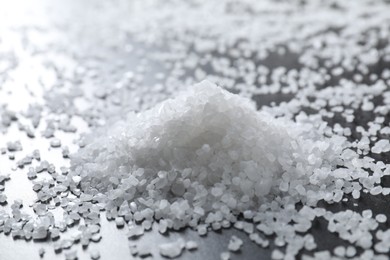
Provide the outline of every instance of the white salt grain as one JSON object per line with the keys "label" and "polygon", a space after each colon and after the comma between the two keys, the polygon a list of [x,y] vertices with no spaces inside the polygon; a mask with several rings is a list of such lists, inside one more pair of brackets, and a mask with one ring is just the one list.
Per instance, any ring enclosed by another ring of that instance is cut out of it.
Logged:
{"label": "white salt grain", "polygon": [[348,246],[346,250],[346,255],[347,257],[351,257],[355,256],[356,252],[356,249],[352,246]]}
{"label": "white salt grain", "polygon": [[96,250],[92,250],[90,253],[90,256],[92,260],[96,260],[100,259],[100,252]]}
{"label": "white salt grain", "polygon": [[133,238],[141,236],[144,234],[144,230],[142,226],[137,225],[133,224],[134,225],[130,225],[127,233],[127,237],[129,238]]}
{"label": "white salt grain", "polygon": [[276,249],[277,250],[273,250],[271,256],[271,258],[275,260],[279,260],[284,258],[284,255],[280,250]]}
{"label": "white salt grain", "polygon": [[45,249],[41,248],[39,250],[39,255],[42,259],[43,258],[45,253]]}
{"label": "white salt grain", "polygon": [[185,246],[185,244],[184,240],[180,239],[176,241],[175,242],[167,243],[159,245],[159,251],[162,256],[170,258],[176,258],[180,256]]}
{"label": "white salt grain", "polygon": [[372,153],[374,153],[378,154],[388,152],[390,151],[390,141],[386,139],[382,139],[378,141],[377,141],[373,147],[371,149]]}
{"label": "white salt grain", "polygon": [[388,220],[387,219],[386,215],[382,214],[377,214],[379,215],[376,215],[375,219],[380,223],[384,223]]}
{"label": "white salt grain", "polygon": [[125,224],[125,222],[123,218],[121,217],[117,217],[116,219],[115,217],[115,222],[117,227],[123,227]]}
{"label": "white salt grain", "polygon": [[240,250],[242,245],[243,245],[243,241],[239,238],[233,235],[230,240],[228,246],[229,251],[231,251],[235,252]]}
{"label": "white salt grain", "polygon": [[55,138],[50,141],[50,146],[54,148],[60,147],[61,145],[61,140],[57,138]]}
{"label": "white salt grain", "polygon": [[7,196],[5,194],[1,193],[0,194],[0,203],[2,204],[6,202],[7,200]]}
{"label": "white salt grain", "polygon": [[64,253],[65,255],[65,259],[68,260],[75,260],[79,257],[77,257],[77,251],[75,250],[71,250],[73,251],[68,251]]}
{"label": "white salt grain", "polygon": [[32,234],[32,238],[35,239],[39,240],[44,239],[46,238],[48,234],[48,230],[44,226],[40,226],[40,227],[35,228]]}
{"label": "white salt grain", "polygon": [[146,244],[142,243],[137,246],[137,252],[138,256],[142,257],[143,258],[152,254],[151,246],[148,244]]}
{"label": "white salt grain", "polygon": [[223,260],[229,260],[230,258],[230,253],[228,252],[222,252],[220,255],[220,259]]}
{"label": "white salt grain", "polygon": [[186,244],[186,246],[185,246],[187,250],[196,250],[198,248],[198,244],[194,241],[187,241]]}

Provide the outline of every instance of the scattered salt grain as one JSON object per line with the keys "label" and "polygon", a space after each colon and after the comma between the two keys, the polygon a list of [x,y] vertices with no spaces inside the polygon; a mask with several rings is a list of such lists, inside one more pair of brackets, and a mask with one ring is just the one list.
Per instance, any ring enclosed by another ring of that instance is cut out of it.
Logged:
{"label": "scattered salt grain", "polygon": [[220,259],[223,260],[229,260],[230,258],[230,253],[228,252],[222,252],[220,255]]}
{"label": "scattered salt grain", "polygon": [[346,251],[345,247],[341,246],[337,246],[334,250],[335,255],[339,256],[340,257],[344,257],[346,252]]}
{"label": "scattered salt grain", "polygon": [[229,251],[231,251],[235,252],[240,250],[242,245],[243,245],[243,241],[239,238],[233,235],[230,239],[229,242],[228,247]]}
{"label": "scattered salt grain", "polygon": [[129,225],[127,234],[128,238],[135,238],[143,235],[144,234],[144,230],[142,226],[137,225],[133,224],[134,225]]}
{"label": "scattered salt grain", "polygon": [[32,234],[32,238],[37,240],[46,239],[48,235],[48,231],[45,226],[41,226],[34,229],[34,230]]}
{"label": "scattered salt grain", "polygon": [[277,250],[273,250],[271,256],[271,258],[275,260],[279,260],[284,258],[284,255],[280,250],[276,249]]}
{"label": "scattered salt grain", "polygon": [[187,250],[196,250],[198,248],[198,244],[194,241],[187,241],[185,246]]}
{"label": "scattered salt grain", "polygon": [[43,258],[45,253],[45,249],[41,248],[39,250],[39,255],[42,259]]}
{"label": "scattered salt grain", "polygon": [[7,142],[7,148],[9,152],[13,152],[20,151],[23,149],[22,146],[21,142],[20,141],[17,141],[13,142]]}
{"label": "scattered salt grain", "polygon": [[100,252],[96,250],[92,250],[90,253],[90,256],[92,260],[96,260],[100,259]]}
{"label": "scattered salt grain", "polygon": [[372,152],[377,154],[389,152],[390,150],[390,141],[386,139],[382,139],[378,141],[374,145],[371,150]]}
{"label": "scattered salt grain", "polygon": [[50,146],[54,148],[60,147],[61,145],[61,140],[57,138],[55,138],[50,141]]}
{"label": "scattered salt grain", "polygon": [[151,246],[148,244],[141,244],[137,246],[137,252],[138,256],[142,257],[143,258],[152,254]]}
{"label": "scattered salt grain", "polygon": [[70,250],[72,251],[68,251],[64,253],[65,255],[65,259],[68,260],[76,260],[78,258],[77,255],[77,251],[75,250]]}
{"label": "scattered salt grain", "polygon": [[121,228],[122,227],[125,225],[125,222],[123,218],[122,217],[119,217],[115,218],[115,220],[116,226]]}
{"label": "scattered salt grain", "polygon": [[162,256],[170,258],[176,258],[180,256],[185,246],[185,244],[184,240],[180,239],[177,240],[177,241],[169,243],[167,243],[159,245],[159,251]]}
{"label": "scattered salt grain", "polygon": [[206,235],[207,233],[207,226],[205,225],[199,225],[197,228],[198,234],[202,236]]}
{"label": "scattered salt grain", "polygon": [[382,214],[377,214],[375,218],[377,222],[381,223],[385,223],[387,220],[387,219],[386,215]]}
{"label": "scattered salt grain", "polygon": [[352,246],[348,246],[346,250],[346,255],[347,257],[351,257],[355,256],[356,252],[356,249]]}

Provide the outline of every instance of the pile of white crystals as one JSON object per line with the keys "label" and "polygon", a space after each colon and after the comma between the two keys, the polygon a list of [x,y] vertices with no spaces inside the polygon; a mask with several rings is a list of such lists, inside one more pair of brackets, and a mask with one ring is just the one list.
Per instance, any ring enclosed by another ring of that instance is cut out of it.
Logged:
{"label": "pile of white crystals", "polygon": [[84,195],[89,194],[98,197],[106,203],[106,210],[115,217],[118,208],[127,220],[160,219],[168,220],[168,228],[178,229],[187,226],[198,228],[206,224],[217,228],[237,220],[237,215],[253,210],[258,211],[264,203],[284,194],[291,196],[290,200],[310,202],[314,203],[325,196],[320,186],[332,181],[329,171],[334,170],[345,140],[341,137],[325,138],[311,125],[273,117],[264,112],[257,111],[253,103],[248,99],[232,94],[210,82],[204,81],[197,84],[173,98],[163,102],[151,109],[138,114],[130,113],[126,119],[111,126],[91,141],[76,154],[72,156],[72,170],[68,177],[71,181],[76,180],[74,187],[79,183]]}

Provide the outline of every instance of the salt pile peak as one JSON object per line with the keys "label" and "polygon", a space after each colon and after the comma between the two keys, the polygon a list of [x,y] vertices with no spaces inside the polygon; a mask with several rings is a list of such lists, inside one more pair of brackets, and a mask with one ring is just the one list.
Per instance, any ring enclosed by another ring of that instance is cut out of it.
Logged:
{"label": "salt pile peak", "polygon": [[[294,180],[296,185],[309,183],[308,178],[319,166],[332,168],[332,163],[341,149],[328,140],[311,127],[284,119],[276,119],[266,113],[256,111],[254,104],[249,100],[233,94],[207,81],[203,81],[175,97],[139,114],[131,113],[126,120],[116,123],[72,157],[72,173],[68,176],[74,180],[75,175],[82,177],[81,186],[84,192],[104,192],[112,203],[121,203],[125,201],[134,201],[139,204],[138,211],[141,207],[152,209],[157,215],[172,219],[183,220],[184,216],[191,216],[196,221],[205,218],[207,213],[219,211],[220,219],[234,220],[232,212],[241,212],[258,207],[267,195],[289,191],[288,184],[289,179]],[[294,188],[293,194],[298,194]]]}

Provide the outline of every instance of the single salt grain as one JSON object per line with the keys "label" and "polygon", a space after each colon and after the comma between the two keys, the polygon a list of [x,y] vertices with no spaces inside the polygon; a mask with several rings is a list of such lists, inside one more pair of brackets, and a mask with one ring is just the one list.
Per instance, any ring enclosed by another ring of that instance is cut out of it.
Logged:
{"label": "single salt grain", "polygon": [[50,146],[54,148],[60,147],[61,145],[61,140],[57,138],[55,138],[50,141]]}
{"label": "single salt grain", "polygon": [[352,193],[353,198],[355,199],[359,199],[360,197],[360,191],[356,190],[353,190]]}
{"label": "single salt grain", "polygon": [[158,227],[158,231],[162,234],[163,234],[167,231],[168,225],[166,220],[160,220]]}
{"label": "single salt grain", "polygon": [[102,237],[101,234],[94,234],[93,236],[92,234],[91,241],[95,242],[99,242],[100,241]]}
{"label": "single salt grain", "polygon": [[273,250],[271,256],[271,258],[275,260],[279,260],[284,258],[284,255],[280,250],[276,249],[277,250]]}
{"label": "single salt grain", "polygon": [[229,260],[230,258],[230,253],[228,252],[222,252],[220,255],[220,259],[223,260]]}
{"label": "single salt grain", "polygon": [[0,204],[2,204],[6,202],[7,200],[7,196],[5,194],[1,193],[0,194]]}
{"label": "single salt grain", "polygon": [[146,231],[151,229],[152,227],[152,221],[148,220],[144,220],[142,223],[142,226],[145,231],[146,229]]}
{"label": "single salt grain", "polygon": [[92,260],[96,260],[100,259],[100,252],[94,249],[94,251],[93,249],[90,253],[90,256]]}
{"label": "single salt grain", "polygon": [[390,150],[390,141],[386,139],[380,139],[382,140],[377,141],[373,147],[372,146],[372,150],[371,148],[372,153],[380,154],[381,153],[389,152]]}
{"label": "single salt grain", "polygon": [[382,214],[377,214],[375,218],[377,222],[381,223],[385,223],[387,220],[387,219],[386,215]]}
{"label": "single salt grain", "polygon": [[69,148],[67,146],[63,146],[65,147],[62,147],[62,154],[63,158],[68,158],[70,153]]}
{"label": "single salt grain", "polygon": [[356,249],[352,246],[348,246],[346,250],[346,255],[347,257],[351,257],[355,256],[356,252]]}
{"label": "single salt grain", "polygon": [[376,186],[370,190],[370,194],[375,195],[381,194],[382,192],[382,187],[380,186]]}
{"label": "single salt grain", "polygon": [[63,240],[62,240],[60,244],[62,249],[67,249],[71,248],[74,243],[75,242],[70,239],[65,239]]}
{"label": "single salt grain", "polygon": [[180,256],[185,246],[185,242],[181,239],[178,240],[174,242],[168,243],[167,243],[159,245],[159,251],[162,256],[170,258],[175,258]]}
{"label": "single salt grain", "polygon": [[363,211],[362,210],[362,214],[363,218],[367,218],[367,219],[372,217],[372,210],[370,209],[368,209]]}
{"label": "single salt grain", "polygon": [[148,244],[141,244],[137,246],[137,252],[138,256],[142,257],[143,258],[152,254],[151,246]]}
{"label": "single salt grain", "polygon": [[32,234],[32,238],[38,240],[45,239],[47,237],[48,233],[47,229],[45,228],[47,227],[42,226],[35,228]]}
{"label": "single salt grain", "polygon": [[42,259],[43,258],[45,253],[45,249],[41,248],[39,250],[39,255]]}
{"label": "single salt grain", "polygon": [[207,226],[205,225],[198,225],[197,230],[199,235],[202,236],[207,234]]}
{"label": "single salt grain", "polygon": [[116,219],[115,217],[115,222],[117,227],[123,227],[125,224],[125,222],[123,218],[121,217],[117,217]]}
{"label": "single salt grain", "polygon": [[136,225],[134,224],[129,226],[127,234],[128,238],[135,238],[143,235],[144,234],[144,230],[142,226]]}
{"label": "single salt grain", "polygon": [[134,256],[138,254],[138,250],[137,245],[129,245],[129,247],[131,255],[133,255]]}
{"label": "single salt grain", "polygon": [[13,142],[7,142],[7,147],[8,151],[12,152],[21,151],[23,149],[20,141],[17,141]]}
{"label": "single salt grain", "polygon": [[52,228],[50,231],[50,236],[52,239],[56,239],[58,238],[60,234],[60,230],[57,228]]}
{"label": "single salt grain", "polygon": [[68,260],[75,260],[79,257],[77,257],[77,252],[76,250],[73,250],[65,252],[65,259]]}
{"label": "single salt grain", "polygon": [[337,246],[334,250],[335,255],[339,256],[340,257],[344,257],[346,252],[346,251],[345,247],[341,246]]}
{"label": "single salt grain", "polygon": [[239,238],[233,235],[230,240],[228,246],[229,251],[231,251],[235,252],[240,250],[242,245],[243,245],[243,241]]}
{"label": "single salt grain", "polygon": [[186,246],[185,246],[187,250],[194,250],[198,248],[198,244],[194,241],[187,241],[186,244]]}

